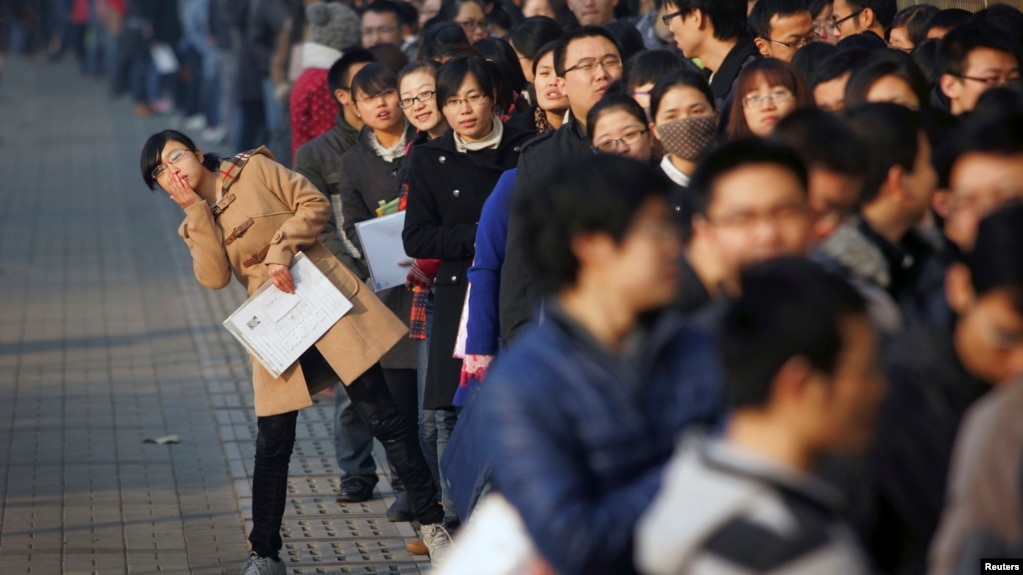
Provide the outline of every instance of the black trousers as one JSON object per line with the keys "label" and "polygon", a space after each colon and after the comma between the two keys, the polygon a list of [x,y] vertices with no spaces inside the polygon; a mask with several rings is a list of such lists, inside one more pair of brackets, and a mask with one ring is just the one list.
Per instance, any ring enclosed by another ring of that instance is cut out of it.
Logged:
{"label": "black trousers", "polygon": [[[436,500],[436,487],[420,447],[418,438],[408,432],[408,424],[392,397],[380,365],[376,364],[345,388],[355,409],[364,420],[373,436],[383,444],[388,460],[401,478],[409,497],[414,518],[423,525],[442,522],[444,511]],[[297,411],[258,418],[258,435],[253,480],[253,528],[248,537],[253,551],[262,557],[277,557],[282,545],[280,529],[286,506],[288,467],[295,440]]]}

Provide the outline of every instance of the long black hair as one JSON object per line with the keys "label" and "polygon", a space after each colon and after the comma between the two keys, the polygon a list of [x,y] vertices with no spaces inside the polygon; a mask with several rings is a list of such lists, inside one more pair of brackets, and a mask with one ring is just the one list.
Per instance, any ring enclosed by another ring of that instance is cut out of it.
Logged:
{"label": "long black hair", "polygon": [[[199,151],[193,140],[183,133],[168,129],[157,133],[150,136],[144,145],[140,157],[140,168],[143,179],[148,188],[152,190],[158,185],[152,176],[152,172],[161,162],[161,155],[168,142],[174,141],[183,145],[191,152]],[[203,165],[209,172],[217,172],[221,159],[214,154],[204,153]]]}

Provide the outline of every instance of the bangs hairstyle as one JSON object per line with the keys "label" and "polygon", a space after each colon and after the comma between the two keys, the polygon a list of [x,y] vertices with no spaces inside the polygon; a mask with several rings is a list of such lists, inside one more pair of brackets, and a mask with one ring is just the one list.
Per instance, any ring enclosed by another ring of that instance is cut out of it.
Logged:
{"label": "bangs hairstyle", "polygon": [[533,268],[541,286],[546,293],[555,293],[577,282],[580,264],[572,248],[573,239],[580,235],[606,233],[620,243],[627,233],[639,208],[651,198],[665,198],[669,185],[662,171],[651,166],[623,156],[599,154],[590,155],[560,171],[550,179],[513,198],[512,208],[521,219],[525,231],[527,260]]}
{"label": "bangs hairstyle", "polygon": [[549,53],[555,54],[562,40],[560,39],[546,43],[537,50],[535,57],[532,62],[532,70],[535,76],[537,69],[539,60]]}
{"label": "bangs hairstyle", "polygon": [[741,273],[741,295],[727,307],[722,319],[718,343],[719,358],[723,367],[723,383],[726,406],[733,409],[766,407],[771,400],[774,379],[785,364],[795,357],[804,358],[814,369],[828,375],[834,374],[843,348],[850,343],[846,340],[842,322],[855,318],[867,319],[867,307],[863,296],[844,279],[805,258],[783,257],[750,266]]}
{"label": "bangs hairstyle", "polygon": [[757,83],[764,81],[770,86],[778,86],[786,88],[793,94],[796,109],[806,108],[813,105],[810,93],[800,75],[791,64],[772,58],[765,58],[751,63],[744,68],[737,80],[730,112],[730,119],[726,132],[729,139],[738,139],[752,136],[744,112],[743,101],[746,95],[753,91]]}
{"label": "bangs hairstyle", "polygon": [[495,95],[495,86],[491,71],[485,61],[477,57],[461,56],[445,62],[438,70],[436,96],[439,107],[443,108],[445,102],[456,95],[461,85],[468,76],[472,76],[478,84],[481,91],[494,101]]}
{"label": "bangs hairstyle", "polygon": [[392,69],[377,62],[374,62],[369,64],[357,73],[353,79],[351,89],[353,98],[358,99],[360,93],[366,97],[370,97],[375,96],[387,90],[398,90],[398,84],[397,77]]}
{"label": "bangs hairstyle", "polygon": [[846,106],[854,106],[867,103],[867,95],[870,90],[877,82],[886,77],[895,77],[905,82],[918,99],[921,109],[929,107],[929,92],[926,78],[910,57],[900,52],[893,52],[877,58],[865,66],[853,72],[846,86],[844,102]]}
{"label": "bangs hairstyle", "polygon": [[686,68],[685,62],[679,54],[666,50],[658,49],[640,52],[629,59],[625,66],[625,71],[623,75],[625,91],[631,95],[639,86],[656,83],[660,78],[672,72]]}
{"label": "bangs hairstyle", "polygon": [[713,93],[705,77],[700,73],[686,69],[682,69],[670,73],[660,78],[653,87],[650,94],[650,118],[655,118],[664,97],[668,92],[677,87],[689,87],[697,90],[703,94],[707,101],[711,110],[717,111]]}
{"label": "bangs hairstyle", "polygon": [[410,63],[403,68],[398,75],[398,82],[399,90],[402,83],[407,76],[419,72],[424,72],[436,79],[437,74],[440,64],[433,60],[417,60]]}
{"label": "bangs hairstyle", "polygon": [[615,111],[624,111],[638,121],[644,130],[648,130],[646,114],[636,101],[628,95],[619,93],[606,95],[593,106],[587,115],[587,131],[590,142],[592,145],[595,132],[595,127],[601,118],[608,113]]}
{"label": "bangs hairstyle", "polygon": [[[176,142],[186,147],[189,151],[194,152],[199,151],[193,140],[186,135],[176,130],[164,130],[149,137],[143,147],[140,156],[140,168],[143,180],[150,190],[154,190],[158,184],[152,177],[153,170],[162,162],[161,155],[169,142]],[[220,158],[214,154],[204,153],[203,165],[209,172],[216,172],[220,164]]]}

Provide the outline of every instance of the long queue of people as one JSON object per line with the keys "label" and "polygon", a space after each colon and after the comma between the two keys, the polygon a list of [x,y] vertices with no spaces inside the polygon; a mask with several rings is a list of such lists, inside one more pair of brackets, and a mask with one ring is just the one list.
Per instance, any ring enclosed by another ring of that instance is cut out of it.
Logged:
{"label": "long queue of people", "polygon": [[[290,257],[303,250],[362,308],[278,380],[256,368],[254,383],[259,429],[250,558],[242,574],[284,573],[279,532],[296,409],[311,404],[310,395],[336,380],[336,444],[342,505],[372,499],[378,479],[371,438],[384,442],[396,494],[388,519],[419,522],[423,538],[408,547],[454,569],[480,544],[473,512],[489,501],[505,501],[531,550],[521,572],[569,575],[719,573],[973,573],[982,559],[1023,553],[1020,476],[1023,433],[1014,416],[1023,364],[1023,12],[1002,4],[972,13],[916,5],[899,12],[893,0],[665,0],[639,8],[608,0],[410,3],[377,0],[363,7],[308,1],[279,35],[298,73],[287,87],[291,137],[282,150],[261,148],[220,161],[175,129],[155,134],[143,149],[140,168],[148,186],[164,188],[186,213],[180,232],[195,258],[198,281],[221,288],[233,273],[253,290],[266,281],[293,292]],[[366,255],[356,226],[389,210],[403,211],[407,284],[370,295]],[[266,198],[264,218],[234,218],[230,188]]]}

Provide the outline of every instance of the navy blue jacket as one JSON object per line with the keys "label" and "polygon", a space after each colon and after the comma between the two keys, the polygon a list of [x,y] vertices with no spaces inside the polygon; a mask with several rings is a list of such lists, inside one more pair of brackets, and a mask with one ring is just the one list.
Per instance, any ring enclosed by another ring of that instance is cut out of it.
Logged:
{"label": "navy blue jacket", "polygon": [[560,575],[633,574],[633,531],[639,517],[653,500],[679,431],[691,425],[715,426],[721,418],[720,376],[711,337],[683,326],[676,317],[663,315],[629,347],[633,351],[620,358],[609,352],[551,301],[546,310],[548,321],[528,329],[503,356],[499,356],[480,391],[478,407],[493,465],[493,482],[520,513],[535,545]]}

